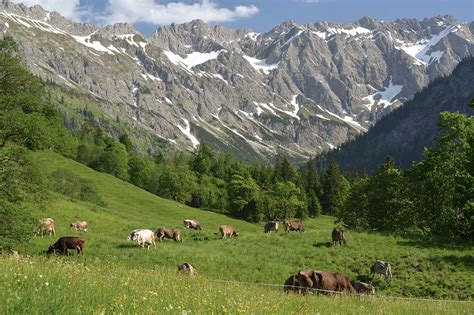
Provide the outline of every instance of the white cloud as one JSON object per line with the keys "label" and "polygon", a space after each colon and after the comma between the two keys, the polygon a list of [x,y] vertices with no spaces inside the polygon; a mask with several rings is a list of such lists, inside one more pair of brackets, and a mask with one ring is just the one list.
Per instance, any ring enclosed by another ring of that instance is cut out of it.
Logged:
{"label": "white cloud", "polygon": [[56,11],[67,18],[80,19],[82,12],[80,5],[80,0],[13,0],[11,2],[22,3],[28,6],[41,5],[45,10],[50,11]]}
{"label": "white cloud", "polygon": [[180,2],[174,2],[166,4],[162,4],[158,3],[153,0],[108,0],[106,15],[102,17],[103,21],[108,24],[119,22],[128,22],[132,23],[139,22],[146,22],[156,24],[184,23],[196,19],[200,19],[209,22],[223,22],[234,21],[241,18],[249,17],[259,12],[259,10],[255,5],[245,6],[237,6],[232,9],[219,7],[213,0],[204,0],[191,4]]}
{"label": "white cloud", "polygon": [[32,6],[38,4],[48,11],[56,11],[68,18],[85,22],[98,22],[102,24],[111,24],[119,22],[127,22],[131,23],[144,22],[155,24],[164,25],[172,23],[181,23],[188,22],[195,19],[200,19],[206,22],[227,22],[252,16],[260,11],[255,5],[245,6],[236,6],[232,9],[221,7],[213,0],[201,0],[191,4],[180,2],[173,2],[165,4],[161,4],[156,0],[107,0],[106,8],[104,12],[93,12],[92,7],[81,6],[80,0],[12,0],[13,2],[22,3],[28,6]]}

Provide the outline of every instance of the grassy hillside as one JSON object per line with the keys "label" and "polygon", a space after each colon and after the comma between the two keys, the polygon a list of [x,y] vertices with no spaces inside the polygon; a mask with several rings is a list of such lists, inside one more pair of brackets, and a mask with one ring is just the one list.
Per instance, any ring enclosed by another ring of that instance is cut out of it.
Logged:
{"label": "grassy hillside", "polygon": [[[331,311],[335,306],[340,314],[358,310],[373,313],[380,310],[404,313],[443,313],[447,311],[473,313],[474,304],[452,303],[413,302],[358,298],[298,297],[288,297],[281,293],[281,288],[230,284],[211,282],[217,280],[231,280],[267,284],[282,284],[288,276],[305,267],[322,270],[343,272],[353,279],[367,275],[371,263],[376,259],[383,259],[392,263],[393,281],[375,280],[378,296],[404,296],[449,299],[472,299],[474,295],[474,251],[468,247],[456,247],[426,242],[418,238],[349,232],[347,247],[327,247],[334,218],[326,217],[305,221],[306,233],[264,235],[262,226],[248,223],[210,212],[191,208],[155,196],[106,174],[98,173],[80,164],[49,152],[40,152],[34,156],[48,174],[62,167],[94,182],[107,207],[67,199],[60,195],[54,195],[53,205],[37,217],[53,217],[56,222],[56,237],[35,238],[18,251],[32,257],[19,263],[6,258],[0,258],[4,281],[0,281],[0,307],[11,313],[53,309],[68,314],[72,309],[70,300],[81,299],[85,312],[120,311],[120,304],[126,305],[125,312],[159,311],[169,305],[194,310],[224,312],[221,305],[236,314],[237,309],[251,311],[297,311],[303,305],[302,311]],[[190,231],[182,229],[182,244],[167,240],[150,250],[138,248],[136,244],[125,240],[130,230],[138,228],[149,228],[153,230],[161,226],[182,228],[182,220],[198,219],[204,226],[204,231]],[[47,258],[44,252],[58,237],[67,235],[86,235],[85,257]],[[197,279],[176,278],[174,266],[185,261],[192,263],[200,271]],[[241,237],[222,241],[216,234],[221,224],[231,224],[241,233]],[[86,233],[69,231],[69,224],[76,219],[88,220],[90,231]],[[79,298],[74,290],[81,292]],[[78,282],[73,279],[84,279]]]}

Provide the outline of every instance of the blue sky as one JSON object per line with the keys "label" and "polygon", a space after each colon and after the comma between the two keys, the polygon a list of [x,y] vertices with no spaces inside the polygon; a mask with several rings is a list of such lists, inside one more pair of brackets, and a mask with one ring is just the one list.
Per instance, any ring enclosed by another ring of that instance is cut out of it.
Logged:
{"label": "blue sky", "polygon": [[293,20],[299,23],[314,22],[320,20],[339,22],[353,22],[364,16],[369,16],[388,21],[392,21],[398,18],[419,18],[449,14],[463,21],[474,21],[474,0],[468,0],[11,0],[15,2],[22,2],[28,5],[39,4],[49,10],[55,10],[70,18],[80,21],[94,22],[98,24],[108,24],[116,22],[132,22],[144,35],[149,35],[156,29],[157,25],[165,25],[173,22],[181,23],[198,18],[214,24],[222,24],[229,27],[238,28],[248,27],[260,32],[267,31],[279,23],[286,20]]}

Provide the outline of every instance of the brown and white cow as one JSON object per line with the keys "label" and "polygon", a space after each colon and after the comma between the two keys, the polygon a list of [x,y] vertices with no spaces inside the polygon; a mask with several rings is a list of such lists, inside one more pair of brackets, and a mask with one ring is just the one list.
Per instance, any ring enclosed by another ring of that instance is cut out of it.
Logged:
{"label": "brown and white cow", "polygon": [[298,275],[291,275],[284,283],[284,289],[283,289],[285,293],[289,293],[291,291],[298,293],[302,292],[301,291],[301,290],[298,279]]}
{"label": "brown and white cow", "polygon": [[133,241],[137,241],[140,247],[144,248],[145,244],[149,246],[146,248],[149,249],[151,245],[154,245],[156,249],[155,236],[154,232],[148,229],[137,229],[132,231],[131,232],[127,238],[127,240]]}
{"label": "brown and white cow", "polygon": [[357,292],[358,293],[364,295],[375,295],[375,287],[370,284],[358,281],[351,281],[351,284]]}
{"label": "brown and white cow", "polygon": [[341,292],[356,293],[355,289],[354,289],[349,281],[348,277],[343,274],[339,273],[328,272],[307,269],[301,270],[298,274],[298,281],[300,286],[307,289],[303,289],[303,292],[313,291],[325,293]]}
{"label": "brown and white cow", "polygon": [[345,234],[345,230],[344,230],[340,228],[334,228],[332,232],[332,235],[333,245],[339,244],[341,246],[346,244]]}
{"label": "brown and white cow", "polygon": [[239,234],[232,226],[228,225],[222,225],[219,230],[222,237],[222,239],[224,239],[228,237],[239,236]]}
{"label": "brown and white cow", "polygon": [[155,233],[156,237],[162,242],[163,238],[173,239],[173,240],[177,242],[181,242],[180,232],[178,229],[162,228],[158,228],[156,232]]}
{"label": "brown and white cow", "polygon": [[299,221],[295,220],[285,220],[284,222],[285,228],[285,232],[294,231],[304,232],[305,231],[303,223]]}
{"label": "brown and white cow", "polygon": [[58,251],[63,255],[67,255],[67,250],[70,249],[75,249],[77,250],[77,254],[80,254],[79,253],[83,255],[83,250],[86,239],[81,237],[74,237],[66,236],[68,237],[63,237],[59,238],[57,242],[50,246],[48,250],[48,253],[54,253]]}
{"label": "brown and white cow", "polygon": [[87,232],[88,230],[88,225],[86,221],[82,221],[76,220],[75,222],[70,224],[70,226],[71,230],[82,231]]}
{"label": "brown and white cow", "polygon": [[201,230],[202,230],[202,226],[199,221],[187,219],[183,221],[184,227],[188,229]]}
{"label": "brown and white cow", "polygon": [[37,228],[34,233],[35,236],[41,235],[39,236],[43,237],[45,231],[48,232],[48,235],[55,235],[55,224],[53,219],[51,218],[44,218],[46,219],[41,219],[39,220],[39,224]]}
{"label": "brown and white cow", "polygon": [[191,276],[193,276],[197,275],[197,270],[190,264],[186,262],[178,266],[178,272],[187,274]]}
{"label": "brown and white cow", "polygon": [[267,222],[264,227],[264,232],[267,233],[271,233],[272,231],[276,231],[274,232],[278,233],[279,223],[278,221],[274,220]]}

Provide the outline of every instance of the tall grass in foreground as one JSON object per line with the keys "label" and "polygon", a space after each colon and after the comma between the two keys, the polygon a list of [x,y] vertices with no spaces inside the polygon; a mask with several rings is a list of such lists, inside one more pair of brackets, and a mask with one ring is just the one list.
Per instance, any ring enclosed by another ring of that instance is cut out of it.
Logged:
{"label": "tall grass in foreground", "polygon": [[42,313],[73,314],[89,313],[96,314],[112,313],[137,314],[165,313],[180,314],[220,314],[224,313],[289,314],[293,313],[330,314],[472,314],[474,310],[474,303],[391,300],[381,297],[363,297],[310,295],[304,296],[283,293],[281,288],[277,288],[240,284],[230,284],[214,282],[202,276],[192,278],[177,274],[175,270],[158,267],[153,269],[129,268],[118,264],[111,268],[109,263],[101,261],[83,262],[81,257],[42,257],[28,258],[18,261],[0,255],[0,314],[38,314]]}

